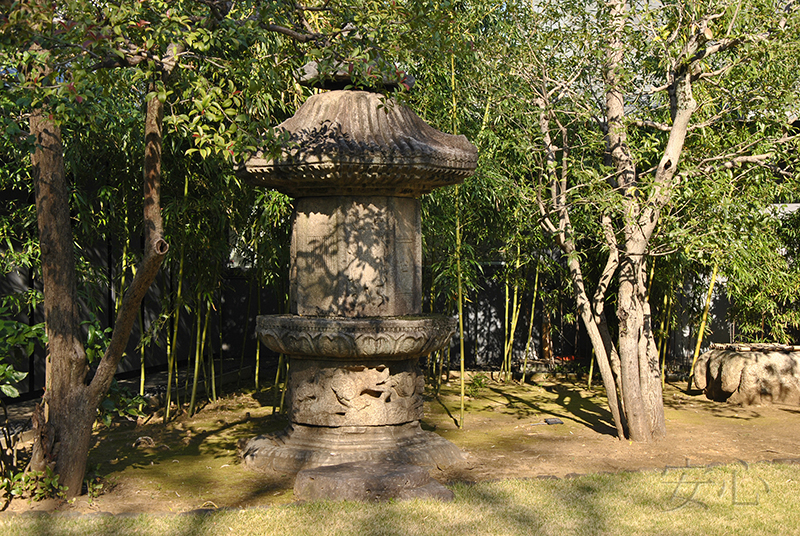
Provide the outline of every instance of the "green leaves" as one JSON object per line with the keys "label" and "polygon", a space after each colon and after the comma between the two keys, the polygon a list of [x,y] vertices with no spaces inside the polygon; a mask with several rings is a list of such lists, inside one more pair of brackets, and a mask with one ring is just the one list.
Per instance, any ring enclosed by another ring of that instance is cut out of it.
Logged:
{"label": "green leaves", "polygon": [[[0,390],[5,396],[14,398],[19,396],[19,391],[14,385],[26,377],[28,373],[17,371],[9,364],[0,363]],[[33,352],[32,348],[29,352]]]}
{"label": "green leaves", "polygon": [[112,384],[106,397],[101,403],[98,409],[98,420],[107,427],[110,427],[115,416],[129,420],[134,420],[138,417],[143,417],[144,414],[141,408],[145,406],[145,401],[143,397],[134,394],[113,380]]}
{"label": "green leaves", "polygon": [[2,304],[0,308],[0,392],[7,397],[19,397],[19,392],[15,384],[27,377],[27,372],[17,371],[11,363],[5,361],[14,359],[21,361],[31,356],[34,352],[36,343],[44,344],[46,340],[43,324],[31,326],[13,319],[11,308]]}

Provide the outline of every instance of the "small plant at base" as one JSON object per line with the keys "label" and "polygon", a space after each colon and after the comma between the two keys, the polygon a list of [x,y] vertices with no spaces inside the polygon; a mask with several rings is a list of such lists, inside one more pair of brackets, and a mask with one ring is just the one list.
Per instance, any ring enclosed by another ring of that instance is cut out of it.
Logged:
{"label": "small plant at base", "polygon": [[58,484],[59,475],[54,473],[51,468],[47,467],[43,475],[40,476],[34,495],[33,499],[38,501],[48,498],[62,498],[66,496],[67,486]]}
{"label": "small plant at base", "polygon": [[485,388],[488,384],[489,379],[486,375],[482,373],[477,374],[472,376],[468,385],[467,386],[467,393],[470,398],[474,398],[478,396],[481,390]]}
{"label": "small plant at base", "polygon": [[101,404],[98,410],[98,420],[103,423],[106,427],[110,427],[112,420],[115,415],[130,420],[134,420],[138,417],[143,417],[144,413],[140,408],[147,404],[143,397],[137,394],[133,394],[126,388],[119,385],[114,379],[106,397]]}
{"label": "small plant at base", "polygon": [[47,467],[45,471],[32,471],[15,473],[8,477],[3,477],[1,486],[6,492],[8,499],[13,498],[20,498],[28,495],[30,501],[40,501],[49,498],[63,498],[68,488],[58,483],[59,475],[54,473],[51,468]]}
{"label": "small plant at base", "polygon": [[100,477],[96,476],[92,478],[88,478],[85,480],[86,492],[90,505],[94,499],[100,496],[103,492],[103,484]]}

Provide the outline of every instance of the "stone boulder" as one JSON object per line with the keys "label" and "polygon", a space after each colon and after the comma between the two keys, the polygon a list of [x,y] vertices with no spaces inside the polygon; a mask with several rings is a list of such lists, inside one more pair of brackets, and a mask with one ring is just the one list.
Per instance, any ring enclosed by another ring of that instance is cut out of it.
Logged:
{"label": "stone boulder", "polygon": [[346,500],[368,502],[378,502],[391,500],[432,499],[450,501],[454,498],[453,492],[431,478],[427,470],[418,466],[394,462],[355,462],[303,470],[298,473],[294,487],[295,498],[299,500]]}
{"label": "stone boulder", "polygon": [[743,405],[755,405],[775,403],[800,405],[800,348],[791,346],[769,345],[726,345],[713,348],[699,357],[695,367],[694,383],[697,388],[703,390],[709,399]]}

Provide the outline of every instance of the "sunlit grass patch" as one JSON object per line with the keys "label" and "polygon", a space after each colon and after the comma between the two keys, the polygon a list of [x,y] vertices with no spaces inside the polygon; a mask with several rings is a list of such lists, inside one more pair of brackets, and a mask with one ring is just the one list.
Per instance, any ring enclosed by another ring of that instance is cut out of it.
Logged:
{"label": "sunlit grass patch", "polygon": [[200,535],[235,534],[240,535],[289,534],[301,536],[353,535],[392,536],[424,534],[434,536],[544,534],[685,535],[766,534],[787,533],[800,525],[800,466],[783,464],[751,464],[738,463],[717,467],[678,467],[646,472],[590,475],[562,480],[510,480],[454,485],[454,502],[416,501],[367,504],[348,502],[314,502],[266,508],[227,510],[206,514],[146,515],[131,517],[92,516],[72,517],[48,516],[0,518],[0,528],[4,535],[65,535],[104,534],[118,536],[127,534]]}

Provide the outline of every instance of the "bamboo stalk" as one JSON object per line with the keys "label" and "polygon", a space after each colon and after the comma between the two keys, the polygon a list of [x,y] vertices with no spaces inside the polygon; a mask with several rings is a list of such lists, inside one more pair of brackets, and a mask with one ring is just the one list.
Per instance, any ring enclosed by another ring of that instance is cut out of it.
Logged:
{"label": "bamboo stalk", "polygon": [[[246,343],[248,334],[252,295],[252,278],[248,284],[248,289],[247,310],[243,335],[241,352],[240,357],[240,362],[237,379],[237,387],[241,386],[241,380],[244,362]],[[255,344],[259,344],[258,339]]]}
{"label": "bamboo stalk", "polygon": [[[460,366],[460,412],[459,429],[463,429],[464,423],[465,388],[465,361],[464,338],[463,307],[463,296],[461,262],[461,248],[460,211],[459,194],[460,190],[459,185],[456,185],[454,190],[455,196],[456,220],[455,225],[456,229],[456,259],[457,281],[457,301],[459,332]],[[451,116],[452,122],[452,133],[456,136],[458,130],[457,121],[457,108],[455,66],[455,55],[451,53],[451,78],[452,112]]]}
{"label": "bamboo stalk", "polygon": [[281,396],[279,409],[279,413],[284,413],[285,397],[287,391],[290,363],[288,356],[285,360],[285,371],[283,376],[284,378],[284,384],[281,391]]}
{"label": "bamboo stalk", "polygon": [[527,361],[532,343],[532,332],[534,321],[535,307],[538,291],[538,284],[540,269],[538,257],[537,259],[534,286],[534,292],[532,301],[528,336],[524,357],[522,377],[521,382],[523,386],[525,383],[527,367]]}
{"label": "bamboo stalk", "polygon": [[[257,340],[256,349],[256,355],[254,375],[254,387],[257,392],[259,389],[259,382],[260,360],[260,351],[261,345]],[[261,285],[259,285],[257,292],[257,314],[261,316]]]}
{"label": "bamboo stalk", "polygon": [[[178,379],[176,357],[176,350],[178,337],[180,312],[182,305],[182,287],[184,272],[185,250],[185,241],[181,240],[181,247],[178,278],[178,287],[176,295],[174,326],[172,342],[168,356],[167,362],[168,368],[168,378],[165,400],[165,406],[164,423],[168,423],[169,419],[171,400],[171,390],[173,369],[175,371],[175,378],[176,390],[175,397],[179,408],[180,406],[178,392]],[[184,204],[188,197],[189,175],[187,174],[184,179],[184,185],[183,198]]]}
{"label": "bamboo stalk", "polygon": [[[141,306],[140,308],[138,318],[140,329],[140,372],[139,395],[143,397],[145,388],[145,356],[144,333],[144,316]],[[144,406],[140,404],[140,412]]]}
{"label": "bamboo stalk", "polygon": [[[170,416],[171,394],[173,375],[173,370],[176,370],[176,351],[180,319],[180,311],[182,307],[182,288],[184,269],[184,263],[185,257],[183,244],[182,244],[179,264],[178,281],[178,286],[176,294],[176,306],[174,316],[174,323],[172,337],[167,360],[168,371],[167,384],[165,399],[165,406],[164,423],[168,422]],[[177,374],[175,374],[176,390],[176,399],[177,397]]]}
{"label": "bamboo stalk", "polygon": [[188,412],[191,417],[194,413],[196,399],[197,387],[200,370],[200,364],[202,360],[203,346],[205,333],[205,329],[207,326],[209,314],[206,312],[205,325],[201,336],[202,312],[202,307],[200,304],[200,298],[198,298],[196,329],[196,335],[195,356],[191,395]]}
{"label": "bamboo stalk", "polygon": [[665,312],[661,319],[660,328],[660,337],[658,349],[661,362],[661,369],[662,391],[665,386],[666,350],[666,344],[667,334],[666,332],[671,315],[672,303],[672,297],[671,292],[664,295],[664,302]]}
{"label": "bamboo stalk", "polygon": [[[221,379],[222,379],[224,371],[223,372],[224,363],[222,355],[223,343],[223,305],[222,294],[220,290],[219,297],[219,311],[215,308],[212,299],[211,306],[217,314],[218,339],[217,344],[219,360],[219,374]],[[212,348],[210,363],[212,371],[211,377],[212,383],[212,401],[216,402],[217,399],[216,388],[214,357],[214,353]]]}
{"label": "bamboo stalk", "polygon": [[[463,429],[464,425],[465,399],[465,364],[464,341],[463,306],[462,279],[461,272],[460,253],[457,257],[457,274],[458,296],[458,309],[460,360],[460,414],[459,429]],[[458,237],[457,242],[460,242],[460,234],[457,223],[457,233]]]}
{"label": "bamboo stalk", "polygon": [[284,354],[280,354],[274,382],[273,414],[278,411],[282,404],[280,401],[282,392],[281,381],[282,376],[281,373],[284,367],[284,364],[286,357]]}
{"label": "bamboo stalk", "polygon": [[503,357],[501,362],[500,377],[502,378],[506,378],[507,368],[506,370],[508,354],[508,341],[509,335],[508,331],[509,325],[509,305],[510,297],[508,279],[505,277],[504,284],[504,323],[503,327],[504,329],[503,336],[504,334]]}
{"label": "bamboo stalk", "polygon": [[445,355],[445,349],[441,349],[436,352],[437,358],[436,364],[438,368],[436,369],[436,373],[435,394],[438,395],[439,394],[442,381],[443,370],[443,366]]}
{"label": "bamboo stalk", "polygon": [[[511,322],[509,338],[507,342],[506,354],[507,358],[506,379],[507,383],[513,377],[511,368],[513,353],[513,345],[515,337],[515,333],[520,313],[519,294],[519,285],[518,280],[515,280],[513,292]],[[517,251],[516,270],[518,271],[520,267],[520,247],[517,243]]]}
{"label": "bamboo stalk", "polygon": [[709,311],[718,268],[717,264],[715,261],[713,268],[710,284],[704,307],[704,309],[698,333],[698,337],[690,370],[688,383],[687,386],[687,391],[691,390],[691,384],[693,380],[695,364],[698,358],[703,339]]}
{"label": "bamboo stalk", "polygon": [[[216,402],[217,398],[216,391],[216,376],[215,369],[213,347],[209,357],[210,371],[211,393],[211,401]],[[214,309],[213,298],[209,303],[208,317],[209,316],[211,315],[211,310]],[[204,348],[205,346],[205,329],[204,327]],[[208,318],[206,320],[206,326],[208,322]],[[221,343],[219,347],[221,349]],[[220,362],[220,368],[222,365]]]}

